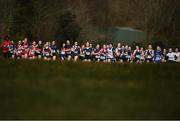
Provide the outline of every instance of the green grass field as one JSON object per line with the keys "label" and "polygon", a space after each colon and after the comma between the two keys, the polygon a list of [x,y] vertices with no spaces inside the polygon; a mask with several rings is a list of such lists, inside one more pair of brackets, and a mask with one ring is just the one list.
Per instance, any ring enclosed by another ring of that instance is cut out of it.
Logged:
{"label": "green grass field", "polygon": [[144,65],[138,64],[113,64],[81,63],[65,62],[67,63],[55,62],[40,62],[36,61],[32,62],[20,61],[0,61],[0,119],[180,119],[180,64],[163,64],[159,65],[153,64],[148,64]]}

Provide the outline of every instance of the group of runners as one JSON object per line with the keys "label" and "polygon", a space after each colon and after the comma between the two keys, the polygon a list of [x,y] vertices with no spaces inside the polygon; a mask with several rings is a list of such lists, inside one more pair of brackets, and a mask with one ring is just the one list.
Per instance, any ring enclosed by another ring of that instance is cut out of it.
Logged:
{"label": "group of runners", "polygon": [[115,46],[111,43],[102,45],[102,46],[98,44],[94,46],[91,43],[87,42],[83,45],[79,45],[78,42],[76,42],[72,43],[68,40],[59,47],[57,46],[55,41],[42,43],[44,42],[40,41],[37,41],[39,42],[34,41],[30,43],[27,38],[25,38],[21,41],[20,41],[16,44],[7,37],[6,37],[2,43],[1,42],[1,47],[4,58],[19,59],[28,59],[32,60],[37,59],[49,60],[76,61],[82,61],[89,62],[94,61],[94,62],[121,63],[145,63],[143,62],[152,63],[177,62],[180,62],[180,53],[178,48],[176,48],[173,52],[173,48],[169,48],[169,50],[165,49],[163,49],[159,46],[157,46],[154,50],[152,46],[153,45],[148,45],[147,49],[137,46],[134,50],[128,45],[123,45],[119,43]]}

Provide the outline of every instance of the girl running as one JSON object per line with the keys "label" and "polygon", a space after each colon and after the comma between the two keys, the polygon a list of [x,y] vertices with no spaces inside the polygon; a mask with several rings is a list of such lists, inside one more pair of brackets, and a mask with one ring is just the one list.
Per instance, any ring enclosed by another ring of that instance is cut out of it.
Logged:
{"label": "girl running", "polygon": [[24,59],[28,59],[29,49],[28,39],[26,37],[23,41],[22,46],[22,58]]}
{"label": "girl running", "polygon": [[14,42],[15,41],[11,41],[11,44],[9,46],[10,53],[10,57],[13,59],[15,59],[15,58],[16,53],[15,55],[16,51],[15,53],[16,49]]}
{"label": "girl running", "polygon": [[160,47],[158,45],[154,55],[154,62],[157,63],[161,63],[162,61],[162,57],[163,55]]}
{"label": "girl running", "polygon": [[52,60],[54,60],[55,62],[56,58],[57,49],[56,42],[54,41],[52,41],[52,43],[50,47],[51,48],[51,52]]}
{"label": "girl running", "polygon": [[45,44],[43,50],[43,54],[44,60],[50,60],[51,54],[51,49],[49,45],[49,42],[45,42],[47,43]]}
{"label": "girl running", "polygon": [[60,59],[63,61],[65,61],[66,57],[65,47],[66,45],[67,44],[63,43],[61,48],[60,49]]}
{"label": "girl running", "polygon": [[136,45],[136,49],[135,49],[133,54],[134,60],[136,63],[140,63],[141,61],[141,52],[138,45],[137,47]]}
{"label": "girl running", "polygon": [[71,52],[72,48],[69,40],[67,40],[65,47],[65,51],[67,60],[70,61],[72,57],[72,50]]}
{"label": "girl running", "polygon": [[80,50],[81,52],[79,45],[78,47],[78,42],[75,42],[72,48],[72,54],[74,61],[77,61],[79,57],[80,53]]}
{"label": "girl running", "polygon": [[101,61],[100,60],[100,52],[99,54],[100,49],[100,45],[98,44],[97,43],[96,48],[93,49],[93,54],[92,52],[93,58],[93,60],[97,62]]}
{"label": "girl running", "polygon": [[107,52],[108,54],[107,50],[107,46],[105,45],[103,45],[103,47],[100,51],[100,61],[103,62],[107,62]]}
{"label": "girl running", "polygon": [[154,52],[153,48],[152,50],[152,45],[150,45],[148,46],[148,50],[146,50],[145,54],[145,58],[147,63],[152,62],[153,62]]}
{"label": "girl running", "polygon": [[90,43],[88,42],[87,41],[86,46],[83,51],[83,52],[85,56],[85,60],[83,61],[87,62],[90,62],[92,58],[92,48],[90,48]]}
{"label": "girl running", "polygon": [[38,43],[36,50],[35,55],[38,59],[42,59],[42,55],[43,47],[41,39]]}
{"label": "girl running", "polygon": [[169,62],[175,62],[176,58],[176,54],[172,51],[172,48],[170,48],[168,54],[167,53],[168,61]]}
{"label": "girl running", "polygon": [[21,59],[22,55],[22,51],[23,47],[22,46],[22,42],[20,41],[18,41],[18,43],[16,51],[16,55],[17,59]]}
{"label": "girl running", "polygon": [[121,43],[119,43],[118,42],[117,47],[115,51],[115,55],[117,63],[118,62],[120,61],[121,49]]}
{"label": "girl running", "polygon": [[111,63],[115,61],[114,59],[114,55],[115,51],[112,44],[109,44],[107,48],[107,59],[108,63]]}
{"label": "girl running", "polygon": [[36,56],[35,55],[37,47],[36,42],[34,40],[29,50],[29,58],[30,60],[34,60]]}

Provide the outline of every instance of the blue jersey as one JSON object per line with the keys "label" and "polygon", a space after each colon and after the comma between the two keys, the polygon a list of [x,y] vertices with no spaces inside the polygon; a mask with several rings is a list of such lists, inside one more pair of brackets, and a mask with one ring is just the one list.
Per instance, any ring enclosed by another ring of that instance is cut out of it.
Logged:
{"label": "blue jersey", "polygon": [[52,53],[56,53],[57,49],[57,46],[56,45],[52,45],[51,47],[51,51]]}
{"label": "blue jersey", "polygon": [[160,61],[162,58],[162,52],[160,50],[156,50],[155,53],[155,61]]}
{"label": "blue jersey", "polygon": [[88,56],[90,56],[92,53],[93,49],[91,48],[86,47],[84,50],[84,54]]}

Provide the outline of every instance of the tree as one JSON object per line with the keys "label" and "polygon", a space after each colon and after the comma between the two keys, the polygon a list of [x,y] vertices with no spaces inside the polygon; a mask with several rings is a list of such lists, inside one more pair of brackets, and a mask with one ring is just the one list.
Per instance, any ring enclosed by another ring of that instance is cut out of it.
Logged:
{"label": "tree", "polygon": [[11,28],[12,25],[14,21],[15,5],[15,0],[0,0],[0,18],[1,16],[0,23],[0,36],[1,36],[0,38],[3,38],[3,36],[8,35],[10,34]]}
{"label": "tree", "polygon": [[58,22],[57,34],[56,35],[57,39],[64,40],[73,40],[73,41],[77,39],[80,33],[81,29],[79,25],[77,24],[75,20],[76,16],[71,13],[71,12],[68,11],[64,13],[59,17]]}

